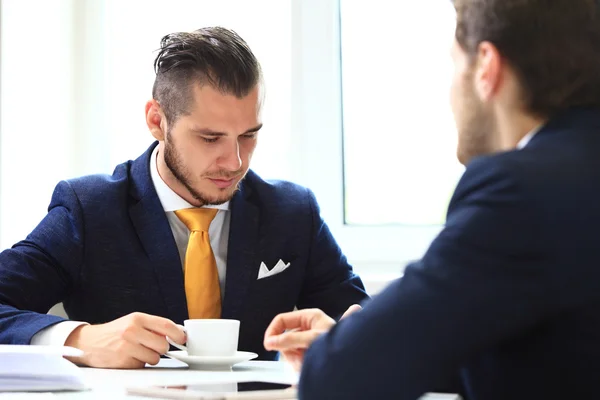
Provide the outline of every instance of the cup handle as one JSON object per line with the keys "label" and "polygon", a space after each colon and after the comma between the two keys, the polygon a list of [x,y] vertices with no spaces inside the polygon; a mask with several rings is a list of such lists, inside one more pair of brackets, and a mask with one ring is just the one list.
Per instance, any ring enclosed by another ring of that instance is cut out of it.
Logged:
{"label": "cup handle", "polygon": [[[187,353],[187,348],[186,346],[175,343],[172,339],[167,336],[166,338],[169,344],[183,351],[186,351]],[[187,332],[184,326],[178,325],[186,334],[187,336]]]}

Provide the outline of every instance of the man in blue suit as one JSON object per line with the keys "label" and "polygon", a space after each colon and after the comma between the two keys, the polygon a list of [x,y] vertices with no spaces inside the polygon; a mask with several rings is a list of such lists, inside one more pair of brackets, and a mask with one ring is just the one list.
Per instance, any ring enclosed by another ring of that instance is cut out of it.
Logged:
{"label": "man in blue suit", "polygon": [[[136,160],[117,166],[112,176],[97,175],[64,181],[57,185],[46,217],[25,240],[0,254],[0,344],[66,344],[82,349],[86,356],[75,361],[95,367],[134,368],[156,362],[169,348],[166,337],[185,343],[185,334],[178,326],[199,307],[210,308],[208,316],[241,320],[239,349],[258,353],[261,359],[274,359],[276,353],[266,351],[261,343],[267,325],[279,313],[297,308],[319,307],[335,318],[367,297],[360,279],[353,272],[322,218],[313,192],[288,182],[266,182],[248,168],[261,126],[262,80],[260,65],[245,42],[234,32],[219,27],[164,36],[155,64],[156,76],[152,98],[145,107],[147,126],[157,142]],[[190,227],[181,210],[211,214],[205,228]],[[44,314],[58,302],[63,302],[70,320]],[[192,247],[202,253],[202,262],[187,260]],[[208,274],[190,282],[190,271],[197,267]],[[204,241],[192,244],[190,232],[199,232]],[[193,300],[208,293],[211,297],[203,305]]]}
{"label": "man in blue suit", "polygon": [[[364,309],[337,323],[315,309],[277,316],[266,333],[265,347],[281,351],[296,364],[303,363],[299,388],[300,398],[313,400],[388,398],[398,400],[413,400],[447,382],[459,370],[466,398],[478,400],[582,399],[599,397],[600,357],[600,130],[600,12],[592,0],[455,0],[457,27],[452,53],[455,66],[451,98],[459,135],[458,157],[467,168],[455,191],[448,212],[446,225],[421,260],[407,267],[403,277],[365,305]],[[299,331],[284,333],[285,328]]]}

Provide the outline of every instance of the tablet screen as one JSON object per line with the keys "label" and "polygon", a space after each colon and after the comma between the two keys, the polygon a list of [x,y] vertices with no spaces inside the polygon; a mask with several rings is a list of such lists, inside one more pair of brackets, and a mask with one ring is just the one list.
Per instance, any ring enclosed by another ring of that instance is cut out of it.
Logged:
{"label": "tablet screen", "polygon": [[249,382],[229,382],[215,383],[195,384],[171,386],[162,386],[159,388],[168,389],[175,389],[202,392],[219,393],[244,392],[249,391],[280,390],[289,388],[293,385],[258,381],[251,381]]}

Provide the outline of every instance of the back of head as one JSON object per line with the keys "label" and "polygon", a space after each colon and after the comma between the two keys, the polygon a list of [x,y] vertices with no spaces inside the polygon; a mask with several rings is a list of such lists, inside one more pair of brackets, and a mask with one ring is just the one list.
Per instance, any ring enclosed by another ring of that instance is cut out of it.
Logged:
{"label": "back of head", "polygon": [[173,123],[180,115],[188,114],[193,103],[193,84],[209,85],[225,94],[230,94],[240,98],[246,96],[260,81],[262,76],[260,64],[245,41],[233,31],[220,27],[209,27],[190,32],[179,32],[166,35],[161,39],[161,46],[154,64],[156,75],[152,93],[153,97],[160,105],[169,123]]}
{"label": "back of head", "polygon": [[475,56],[480,43],[487,41],[495,45],[502,56],[516,72],[522,89],[523,102],[527,112],[544,118],[571,107],[600,107],[600,10],[596,0],[453,0],[457,13],[456,40],[469,55]]}

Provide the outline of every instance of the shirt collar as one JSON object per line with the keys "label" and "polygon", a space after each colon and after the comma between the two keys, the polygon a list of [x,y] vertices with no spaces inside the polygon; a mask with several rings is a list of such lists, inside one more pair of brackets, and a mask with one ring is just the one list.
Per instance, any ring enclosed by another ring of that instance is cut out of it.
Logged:
{"label": "shirt collar", "polygon": [[[159,199],[165,212],[172,212],[180,209],[195,208],[195,207],[181,197],[168,186],[159,175],[157,164],[158,146],[156,146],[150,158],[150,171],[151,179]],[[205,208],[215,208],[221,210],[229,210],[229,201],[219,205],[210,205],[202,206]]]}
{"label": "shirt collar", "polygon": [[541,129],[543,125],[541,125],[533,129],[522,138],[518,143],[516,148],[519,150],[524,148]]}

